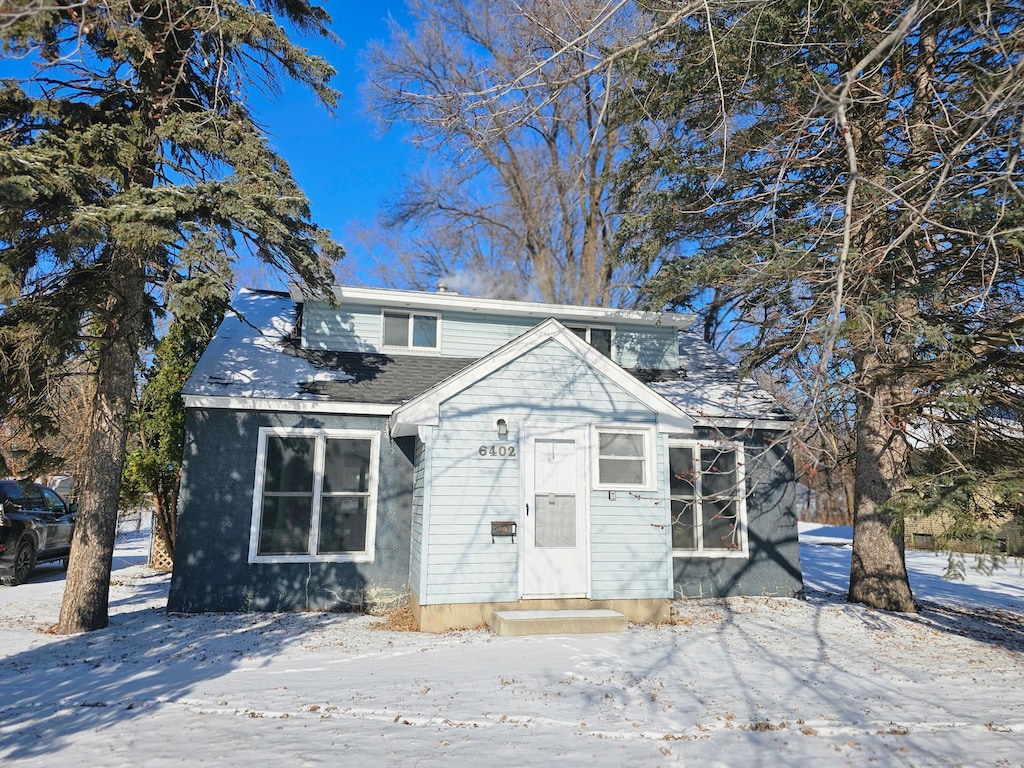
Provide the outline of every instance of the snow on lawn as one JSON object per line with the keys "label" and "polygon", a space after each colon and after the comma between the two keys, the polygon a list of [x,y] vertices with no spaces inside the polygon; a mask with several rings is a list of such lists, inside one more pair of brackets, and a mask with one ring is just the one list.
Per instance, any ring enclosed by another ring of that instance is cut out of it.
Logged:
{"label": "snow on lawn", "polygon": [[623,634],[500,638],[481,630],[434,636],[374,629],[371,616],[320,613],[168,616],[164,611],[169,576],[145,569],[145,540],[119,548],[112,579],[110,628],[76,637],[56,637],[44,632],[57,618],[65,576],[59,568],[41,567],[28,585],[0,589],[0,765],[163,766],[200,762],[228,766],[355,766],[632,765],[1021,765],[1024,760],[1024,574],[1018,560],[987,576],[968,569],[963,583],[942,581],[946,556],[909,551],[912,585],[925,608],[919,616],[894,615],[844,603],[849,557],[849,530],[803,526],[801,547],[808,600],[745,598],[680,602],[674,625],[634,626]]}

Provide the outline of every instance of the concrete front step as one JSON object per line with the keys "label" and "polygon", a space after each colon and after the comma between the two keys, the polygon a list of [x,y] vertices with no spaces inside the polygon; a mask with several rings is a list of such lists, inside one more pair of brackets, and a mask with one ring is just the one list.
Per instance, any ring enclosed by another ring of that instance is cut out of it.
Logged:
{"label": "concrete front step", "polygon": [[623,614],[613,610],[603,609],[578,609],[576,610],[522,610],[494,611],[491,620],[491,628],[498,636],[514,636],[548,634],[576,634],[622,632],[627,629],[627,620]]}

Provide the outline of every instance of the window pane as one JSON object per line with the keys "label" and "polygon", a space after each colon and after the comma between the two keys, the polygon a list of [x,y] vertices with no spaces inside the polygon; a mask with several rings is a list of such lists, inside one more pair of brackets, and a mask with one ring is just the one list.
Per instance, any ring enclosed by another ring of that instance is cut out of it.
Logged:
{"label": "window pane", "polygon": [[370,460],[370,439],[328,439],[326,443],[323,488],[324,493],[348,492],[364,493],[369,491]]}
{"label": "window pane", "polygon": [[642,458],[644,454],[644,435],[638,433],[600,432],[599,437],[599,453],[601,457],[629,457]]}
{"label": "window pane", "polygon": [[54,512],[54,511],[63,513],[66,510],[64,504],[55,492],[45,487],[41,489],[45,506],[49,511]]}
{"label": "window pane", "polygon": [[693,449],[689,447],[670,447],[669,452],[670,476],[670,496],[683,496],[691,498],[695,496],[695,484],[696,474],[693,464]]}
{"label": "window pane", "polygon": [[312,511],[312,496],[298,497],[293,496],[277,497],[264,497],[263,502],[258,555],[276,555],[307,554],[309,550],[309,539]]}
{"label": "window pane", "polygon": [[611,329],[592,328],[590,331],[590,342],[593,347],[607,357],[611,357],[612,334]]}
{"label": "window pane", "polygon": [[384,312],[384,336],[383,343],[387,346],[400,346],[405,347],[409,345],[409,315],[406,313],[392,313]]}
{"label": "window pane", "polygon": [[364,496],[325,496],[322,500],[319,548],[319,554],[324,554],[366,551],[366,529],[368,498]]}
{"label": "window pane", "polygon": [[42,509],[43,505],[42,500],[37,489],[33,485],[19,482],[13,482],[4,485],[4,490],[9,499],[18,506],[27,509]]}
{"label": "window pane", "polygon": [[737,492],[736,454],[734,450],[728,449],[707,448],[701,450],[702,472],[702,496],[735,496]]}
{"label": "window pane", "polygon": [[603,484],[616,484],[643,485],[645,481],[644,472],[644,463],[642,459],[624,459],[600,458],[599,463],[599,482]]}
{"label": "window pane", "polygon": [[266,446],[264,492],[312,493],[313,485],[313,468],[315,440],[311,438],[268,436]]}
{"label": "window pane", "polygon": [[704,499],[702,504],[703,514],[703,550],[722,549],[738,549],[740,544],[737,524],[736,502],[729,500],[712,500]]}
{"label": "window pane", "polygon": [[576,543],[576,513],[575,496],[571,494],[537,494],[535,498],[535,547],[574,547]]}
{"label": "window pane", "polygon": [[437,317],[417,315],[413,319],[413,329],[412,346],[416,347],[431,348],[437,348]]}
{"label": "window pane", "polygon": [[696,536],[694,518],[694,506],[692,502],[672,500],[671,505],[672,523],[672,549],[681,549],[692,550],[696,549]]}
{"label": "window pane", "polygon": [[587,327],[570,327],[569,330],[576,335],[582,340],[587,341]]}

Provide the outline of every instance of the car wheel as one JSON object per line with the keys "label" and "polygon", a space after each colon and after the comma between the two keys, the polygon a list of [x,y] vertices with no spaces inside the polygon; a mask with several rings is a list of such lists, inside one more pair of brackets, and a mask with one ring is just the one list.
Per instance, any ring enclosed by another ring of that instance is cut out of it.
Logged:
{"label": "car wheel", "polygon": [[23,538],[19,543],[15,558],[12,578],[11,583],[16,586],[25,582],[35,565],[35,549],[31,540]]}

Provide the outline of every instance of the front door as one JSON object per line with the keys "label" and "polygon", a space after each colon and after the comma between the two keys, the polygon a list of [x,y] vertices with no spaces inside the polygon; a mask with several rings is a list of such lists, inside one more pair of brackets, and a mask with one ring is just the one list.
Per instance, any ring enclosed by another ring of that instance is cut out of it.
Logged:
{"label": "front door", "polygon": [[523,598],[568,597],[586,597],[589,592],[587,530],[586,463],[585,458],[586,430],[563,429],[556,432],[527,434],[525,441],[525,509],[523,539],[522,594]]}

